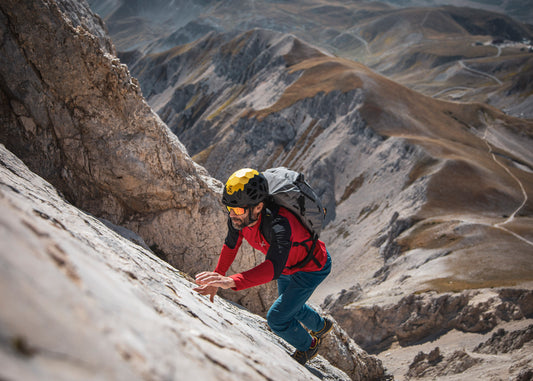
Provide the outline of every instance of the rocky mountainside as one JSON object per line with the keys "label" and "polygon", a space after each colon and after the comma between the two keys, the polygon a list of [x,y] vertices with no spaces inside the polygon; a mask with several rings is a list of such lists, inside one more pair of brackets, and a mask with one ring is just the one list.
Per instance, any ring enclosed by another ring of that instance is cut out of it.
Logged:
{"label": "rocky mountainside", "polygon": [[[34,2],[6,1],[0,5],[2,36],[1,95],[2,99],[0,141],[18,154],[18,158],[0,144],[1,251],[0,378],[13,380],[136,379],[219,379],[238,378],[260,380],[283,378],[345,380],[381,379],[385,371],[380,361],[359,348],[339,326],[324,344],[323,354],[344,371],[337,369],[321,358],[302,368],[289,355],[292,350],[270,333],[263,319],[218,298],[214,305],[191,290],[190,277],[177,268],[191,272],[213,267],[224,235],[218,228],[226,223],[220,202],[220,184],[189,158],[183,146],[144,101],[136,81],[113,54],[114,48],[101,28],[101,23],[84,2],[54,1]],[[272,285],[233,298],[260,312],[271,298]],[[257,259],[252,252],[246,252],[235,265],[250,268]],[[108,227],[132,239],[133,244],[111,231]],[[156,257],[153,252],[165,257],[174,267]],[[32,171],[47,177],[51,185]]]}
{"label": "rocky mountainside", "polygon": [[502,13],[512,17],[525,23],[533,24],[533,10],[527,1],[519,0],[496,1],[492,0],[385,0],[385,2],[398,7],[417,7],[441,5],[450,5],[458,7],[466,7],[476,9],[482,9],[494,12]]}
{"label": "rocky mountainside", "polygon": [[47,182],[33,173],[15,156],[0,145],[0,235],[2,243],[0,254],[0,294],[2,306],[0,310],[0,379],[5,380],[181,380],[186,379],[219,380],[237,379],[256,380],[290,379],[299,380],[378,380],[385,373],[380,361],[364,352],[336,326],[334,337],[323,346],[322,354],[343,353],[342,365],[347,365],[348,374],[332,366],[321,355],[303,368],[290,357],[292,349],[270,332],[264,319],[220,298],[213,303],[191,290],[194,285],[186,275],[158,258],[149,251],[115,233],[94,217],[72,206]]}

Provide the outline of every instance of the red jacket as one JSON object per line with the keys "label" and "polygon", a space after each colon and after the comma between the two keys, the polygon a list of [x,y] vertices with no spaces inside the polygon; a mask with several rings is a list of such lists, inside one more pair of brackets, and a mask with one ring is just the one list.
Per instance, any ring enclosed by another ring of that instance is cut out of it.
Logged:
{"label": "red jacket", "polygon": [[[215,272],[225,275],[235,258],[244,237],[252,247],[267,255],[265,261],[252,269],[231,276],[236,285],[235,290],[240,290],[266,283],[277,278],[282,274],[293,274],[299,271],[311,272],[320,270],[325,265],[327,258],[325,243],[318,239],[314,252],[320,266],[311,260],[302,268],[288,268],[303,260],[307,255],[307,248],[301,245],[293,246],[293,243],[304,242],[312,236],[293,214],[284,208],[280,207],[278,213],[270,220],[261,215],[257,223],[251,227],[246,227],[241,230],[235,230],[228,218],[228,233],[219,257]],[[262,233],[261,224],[269,222],[265,221],[270,221],[273,233],[268,243]]]}

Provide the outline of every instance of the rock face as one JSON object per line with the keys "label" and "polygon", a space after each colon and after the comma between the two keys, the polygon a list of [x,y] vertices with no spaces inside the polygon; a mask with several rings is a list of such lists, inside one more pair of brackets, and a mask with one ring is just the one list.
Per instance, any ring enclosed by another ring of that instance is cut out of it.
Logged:
{"label": "rock face", "polygon": [[335,323],[333,331],[324,338],[321,347],[320,353],[330,362],[346,372],[352,381],[376,380],[378,379],[382,380],[393,379],[392,375],[386,373],[380,360],[373,356],[369,355],[357,345],[351,337],[337,324]]}
{"label": "rock face", "polygon": [[[86,211],[137,232],[155,252],[177,267],[190,273],[213,269],[224,238],[225,216],[220,201],[221,184],[210,177],[204,169],[191,160],[183,146],[145,102],[137,82],[114,55],[114,49],[102,28],[102,21],[92,13],[85,2],[55,1],[34,2],[6,1],[0,5],[0,23],[4,43],[1,47],[1,114],[0,140],[33,170],[53,183],[72,203]],[[231,296],[258,312],[265,310],[274,293],[272,285]],[[235,262],[234,271],[246,269],[263,259],[248,250]]]}
{"label": "rock face", "polygon": [[96,219],[66,202],[52,185],[30,171],[21,161],[0,145],[0,269],[0,379],[13,380],[181,380],[185,379],[214,380],[240,379],[245,380],[377,380],[384,372],[379,361],[365,353],[345,336],[342,349],[328,346],[327,351],[343,350],[344,360],[359,366],[352,370],[351,378],[319,356],[305,367],[301,366],[290,357],[292,349],[270,332],[264,319],[220,298],[213,303],[193,291],[189,278],[145,249],[118,235]]}
{"label": "rock face", "polygon": [[442,356],[438,347],[426,355],[423,351],[419,353],[409,367],[409,371],[406,376],[414,378],[444,376],[452,374],[459,374],[471,367],[482,362],[482,360],[473,358],[464,351],[456,351],[448,358]]}

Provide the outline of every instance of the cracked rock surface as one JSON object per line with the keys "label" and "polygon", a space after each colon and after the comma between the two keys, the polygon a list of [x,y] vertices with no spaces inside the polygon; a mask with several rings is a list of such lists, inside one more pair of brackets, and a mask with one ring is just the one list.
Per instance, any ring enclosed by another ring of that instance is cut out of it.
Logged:
{"label": "cracked rock surface", "polygon": [[0,145],[0,239],[2,243],[0,259],[0,379],[13,380],[167,380],[188,379],[211,380],[275,380],[282,379],[305,380],[351,380],[346,374],[331,365],[320,356],[305,367],[299,365],[290,357],[291,349],[268,330],[265,320],[217,297],[214,305],[191,289],[193,285],[185,275],[158,258],[149,251],[116,234],[97,219],[66,202],[54,187],[27,169],[21,161]]}

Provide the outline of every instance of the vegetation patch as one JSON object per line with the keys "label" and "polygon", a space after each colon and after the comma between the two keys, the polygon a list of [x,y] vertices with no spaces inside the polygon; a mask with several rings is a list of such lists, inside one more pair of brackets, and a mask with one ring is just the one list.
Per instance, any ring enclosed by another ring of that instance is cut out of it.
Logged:
{"label": "vegetation patch", "polygon": [[[284,161],[282,165],[284,166],[291,167],[290,163],[294,160],[295,156],[299,153],[298,158],[301,160],[309,149],[315,142],[318,136],[322,133],[324,129],[319,125],[317,127],[317,120],[313,120],[306,129],[303,134],[299,137],[290,154]],[[303,151],[300,152],[300,148],[304,145]],[[313,131],[313,135],[309,136],[312,131]]]}
{"label": "vegetation patch", "polygon": [[408,176],[408,179],[406,183],[403,188],[404,189],[408,187],[412,184],[418,179],[431,173],[432,168],[439,163],[439,160],[432,157],[425,157],[423,160],[417,161],[411,170]]}
{"label": "vegetation patch", "polygon": [[284,149],[283,145],[279,144],[275,147],[274,152],[270,155],[264,165],[264,168],[269,168],[277,166],[279,166],[274,163],[277,163],[277,159],[283,154]]}
{"label": "vegetation patch", "polygon": [[445,277],[431,280],[425,283],[426,287],[416,292],[416,294],[421,294],[427,292],[434,291],[439,293],[454,292],[454,293],[461,292],[465,290],[476,289],[496,288],[503,287],[512,287],[517,285],[524,280],[510,279],[477,280],[466,280],[453,277]]}
{"label": "vegetation patch", "polygon": [[341,237],[344,239],[348,238],[350,236],[350,232],[343,226],[341,226],[341,227],[337,229],[336,234],[337,234],[337,238]]}
{"label": "vegetation patch", "polygon": [[215,147],[215,144],[213,144],[201,151],[192,157],[193,161],[201,165],[204,165]]}
{"label": "vegetation patch", "polygon": [[375,204],[371,206],[367,206],[362,209],[358,217],[359,222],[363,221],[365,219],[371,214],[376,211],[379,207],[379,205],[377,204]]}
{"label": "vegetation patch", "polygon": [[432,220],[422,222],[414,226],[407,236],[398,239],[398,244],[408,250],[412,250],[417,248],[430,249],[435,249],[448,248],[454,244],[457,244],[463,237],[453,231],[457,223],[452,221],[446,223],[439,221]]}
{"label": "vegetation patch", "polygon": [[365,176],[361,175],[352,180],[348,186],[345,189],[344,193],[339,202],[339,204],[343,202],[347,199],[354,193],[363,185],[364,181],[364,177]]}
{"label": "vegetation patch", "polygon": [[207,121],[211,121],[215,118],[222,112],[242,94],[244,87],[243,85],[239,86],[237,90],[233,92],[233,93],[218,109],[207,117]]}

